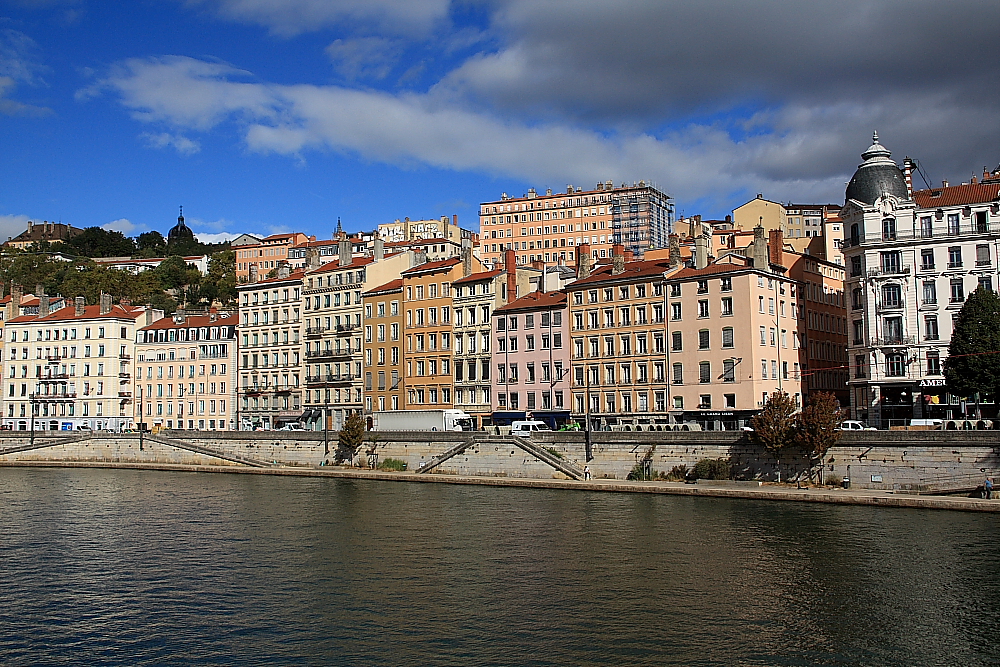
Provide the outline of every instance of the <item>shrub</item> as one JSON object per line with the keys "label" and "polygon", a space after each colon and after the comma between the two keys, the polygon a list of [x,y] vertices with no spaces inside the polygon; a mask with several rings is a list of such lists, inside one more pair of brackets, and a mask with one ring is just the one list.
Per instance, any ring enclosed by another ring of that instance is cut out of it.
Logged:
{"label": "shrub", "polygon": [[380,462],[378,467],[380,470],[401,472],[407,470],[407,463],[401,460],[392,458],[387,458]]}
{"label": "shrub", "polygon": [[626,480],[637,481],[653,481],[659,478],[659,474],[656,470],[651,471],[649,475],[646,474],[644,465],[642,461],[635,464],[626,477]]}
{"label": "shrub", "polygon": [[694,479],[721,480],[730,479],[731,475],[731,466],[729,460],[720,458],[718,459],[710,459],[706,458],[698,461],[694,468]]}
{"label": "shrub", "polygon": [[666,480],[671,481],[684,481],[687,479],[689,472],[688,466],[681,464],[683,465],[674,466],[665,476]]}
{"label": "shrub", "polygon": [[547,451],[554,456],[559,459],[563,459],[563,454],[553,447],[545,447],[546,451]]}

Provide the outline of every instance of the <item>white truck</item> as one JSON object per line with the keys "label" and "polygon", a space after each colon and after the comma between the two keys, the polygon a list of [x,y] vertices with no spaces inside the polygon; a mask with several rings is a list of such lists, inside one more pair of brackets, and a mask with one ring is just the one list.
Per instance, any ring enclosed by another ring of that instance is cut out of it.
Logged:
{"label": "white truck", "polygon": [[451,409],[441,410],[405,410],[383,411],[373,413],[372,431],[473,431],[473,422],[471,416],[462,410]]}

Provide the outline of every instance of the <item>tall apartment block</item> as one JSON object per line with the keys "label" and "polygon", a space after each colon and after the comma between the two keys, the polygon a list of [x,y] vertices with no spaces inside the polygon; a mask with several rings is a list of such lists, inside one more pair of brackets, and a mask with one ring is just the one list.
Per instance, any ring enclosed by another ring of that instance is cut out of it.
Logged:
{"label": "tall apartment block", "polygon": [[532,188],[523,197],[509,197],[505,192],[500,200],[482,203],[480,207],[480,222],[481,258],[488,268],[497,268],[505,250],[514,250],[518,264],[525,265],[535,261],[571,264],[576,263],[579,245],[589,244],[594,259],[610,258],[612,245],[621,244],[640,257],[646,249],[666,247],[673,228],[674,203],[672,198],[642,180],[637,184],[616,186],[609,180],[588,191],[568,186],[565,192],[539,194]]}

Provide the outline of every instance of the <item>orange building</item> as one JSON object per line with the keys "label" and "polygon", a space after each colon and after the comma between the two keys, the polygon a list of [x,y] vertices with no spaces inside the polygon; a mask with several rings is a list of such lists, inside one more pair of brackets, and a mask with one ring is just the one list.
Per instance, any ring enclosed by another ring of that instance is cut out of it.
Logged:
{"label": "orange building", "polygon": [[298,233],[276,234],[266,237],[258,244],[238,247],[234,249],[236,256],[236,277],[238,282],[244,283],[249,282],[252,268],[262,279],[269,272],[288,262],[289,252],[292,248],[310,241],[315,241],[315,237],[309,237],[302,233]]}
{"label": "orange building", "polygon": [[403,331],[404,325],[403,302],[403,279],[399,278],[379,286],[363,294],[365,322],[372,330],[372,340],[365,343],[365,358],[372,361],[366,364],[365,379],[365,412],[370,415],[373,411],[400,410],[405,404],[403,380]]}
{"label": "orange building", "polygon": [[595,259],[610,258],[613,244],[621,244],[639,257],[648,248],[666,247],[673,226],[674,204],[671,198],[645,182],[617,187],[609,180],[588,192],[568,185],[566,192],[553,194],[551,190],[540,196],[533,188],[520,198],[511,198],[504,193],[500,200],[481,204],[480,211],[481,258],[489,268],[498,267],[505,249],[515,251],[518,263],[524,265],[534,261],[575,263],[579,245],[588,243]]}

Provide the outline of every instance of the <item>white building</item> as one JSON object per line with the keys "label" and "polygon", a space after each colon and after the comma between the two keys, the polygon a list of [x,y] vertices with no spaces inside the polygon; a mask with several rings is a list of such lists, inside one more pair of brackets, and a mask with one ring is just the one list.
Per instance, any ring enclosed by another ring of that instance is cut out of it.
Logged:
{"label": "white building", "polygon": [[1000,173],[985,174],[984,181],[911,192],[908,161],[906,175],[890,158],[890,152],[878,143],[877,133],[873,145],[861,155],[864,159],[848,186],[841,215],[845,231],[844,249],[848,276],[845,288],[848,294],[851,405],[852,417],[883,427],[903,425],[913,418],[944,418],[961,416],[962,399],[946,393],[943,371],[955,317],[969,294],[979,287],[994,290],[1000,249]]}

